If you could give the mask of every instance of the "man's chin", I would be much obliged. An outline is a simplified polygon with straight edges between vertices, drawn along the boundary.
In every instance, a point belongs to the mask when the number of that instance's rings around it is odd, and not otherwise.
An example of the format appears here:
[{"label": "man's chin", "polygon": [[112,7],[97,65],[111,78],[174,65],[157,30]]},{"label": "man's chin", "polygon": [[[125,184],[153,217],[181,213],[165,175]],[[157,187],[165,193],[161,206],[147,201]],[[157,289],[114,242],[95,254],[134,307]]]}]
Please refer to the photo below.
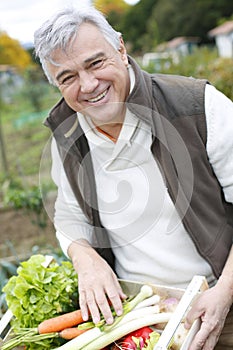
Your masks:
[{"label": "man's chin", "polygon": [[98,124],[98,125],[110,123],[122,122],[124,119],[125,112],[124,103],[110,103],[106,104],[102,104],[90,106],[84,109],[81,113],[91,118],[96,125]]}]

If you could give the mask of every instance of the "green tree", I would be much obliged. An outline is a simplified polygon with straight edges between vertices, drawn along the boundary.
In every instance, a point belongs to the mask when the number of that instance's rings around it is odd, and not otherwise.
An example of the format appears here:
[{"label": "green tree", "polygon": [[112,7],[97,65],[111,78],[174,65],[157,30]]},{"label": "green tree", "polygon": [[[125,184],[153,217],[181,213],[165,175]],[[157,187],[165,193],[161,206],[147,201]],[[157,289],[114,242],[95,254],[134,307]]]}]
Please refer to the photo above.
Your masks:
[{"label": "green tree", "polygon": [[128,5],[124,0],[118,0],[117,2],[110,0],[94,0],[93,3],[94,7],[103,13],[104,13],[107,18],[109,22],[116,30],[121,31],[121,25],[122,19],[127,11],[130,7],[129,3]]},{"label": "green tree", "polygon": [[227,18],[231,16],[233,12],[233,3],[228,0],[159,0],[154,8],[151,16],[152,16],[158,25],[160,38],[159,38],[160,42],[169,40],[177,36],[199,36],[202,40],[202,42],[207,42],[208,40],[207,34],[209,30],[218,25],[218,22],[222,17]]},{"label": "green tree", "polygon": [[133,53],[140,53],[141,51],[145,51],[155,44],[156,40],[157,32],[157,24],[151,16],[152,11],[156,4],[157,4],[158,0],[142,0],[135,5],[130,7],[122,19],[120,31],[123,33],[125,40],[130,43],[130,46]]},{"label": "green tree", "polygon": [[230,19],[233,13],[233,2],[228,0],[141,0],[135,5],[130,7],[122,14],[120,19],[115,19],[112,24],[117,25],[117,29],[123,33],[125,41],[130,43],[132,54],[139,54],[153,50],[156,44],[170,40],[177,36],[197,36],[201,38],[202,43],[209,43],[208,31],[218,25],[222,19]]}]

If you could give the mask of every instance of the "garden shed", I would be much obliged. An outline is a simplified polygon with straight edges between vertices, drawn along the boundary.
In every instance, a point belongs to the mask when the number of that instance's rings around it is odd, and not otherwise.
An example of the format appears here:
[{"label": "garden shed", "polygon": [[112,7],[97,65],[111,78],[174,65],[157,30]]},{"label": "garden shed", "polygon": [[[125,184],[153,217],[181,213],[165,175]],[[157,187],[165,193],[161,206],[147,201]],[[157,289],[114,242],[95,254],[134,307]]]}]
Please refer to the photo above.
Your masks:
[{"label": "garden shed", "polygon": [[208,34],[210,37],[215,38],[215,40],[218,51],[220,57],[233,58],[233,19],[232,21],[228,21],[217,27],[209,31]]}]

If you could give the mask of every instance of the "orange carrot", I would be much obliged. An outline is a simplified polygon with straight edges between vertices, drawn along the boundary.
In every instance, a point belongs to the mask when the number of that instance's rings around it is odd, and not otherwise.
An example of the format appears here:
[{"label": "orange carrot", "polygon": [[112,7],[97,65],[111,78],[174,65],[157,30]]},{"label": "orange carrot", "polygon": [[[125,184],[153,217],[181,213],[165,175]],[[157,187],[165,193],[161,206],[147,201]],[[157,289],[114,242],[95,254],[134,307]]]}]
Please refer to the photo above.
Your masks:
[{"label": "orange carrot", "polygon": [[80,329],[76,327],[71,327],[73,328],[69,328],[62,330],[63,331],[59,332],[59,336],[63,339],[68,340],[70,340],[82,334],[88,330],[90,329]]},{"label": "orange carrot", "polygon": [[72,327],[84,322],[84,321],[81,314],[81,310],[76,310],[72,312],[71,312],[55,317],[48,319],[43,321],[39,324],[38,329],[39,334],[58,332],[62,331],[64,329]]}]

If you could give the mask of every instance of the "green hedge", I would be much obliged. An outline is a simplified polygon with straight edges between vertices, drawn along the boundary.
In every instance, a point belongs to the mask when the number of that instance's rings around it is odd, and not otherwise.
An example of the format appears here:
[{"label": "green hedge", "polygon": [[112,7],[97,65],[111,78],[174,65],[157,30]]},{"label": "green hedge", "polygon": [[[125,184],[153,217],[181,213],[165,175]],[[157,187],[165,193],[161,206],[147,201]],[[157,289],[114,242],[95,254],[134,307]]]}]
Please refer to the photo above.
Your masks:
[{"label": "green hedge", "polygon": [[[232,100],[233,100],[233,58],[222,58],[218,57],[216,50],[211,49],[207,47],[203,47],[198,49],[192,54],[184,57],[180,57],[179,63],[175,64],[176,63],[170,64],[168,68],[165,64],[161,65],[159,73],[176,74],[187,76],[192,76],[195,78],[204,78],[209,80],[209,82],[222,92]],[[156,72],[156,71],[151,64],[149,67],[142,67],[146,70],[152,73]]]}]

